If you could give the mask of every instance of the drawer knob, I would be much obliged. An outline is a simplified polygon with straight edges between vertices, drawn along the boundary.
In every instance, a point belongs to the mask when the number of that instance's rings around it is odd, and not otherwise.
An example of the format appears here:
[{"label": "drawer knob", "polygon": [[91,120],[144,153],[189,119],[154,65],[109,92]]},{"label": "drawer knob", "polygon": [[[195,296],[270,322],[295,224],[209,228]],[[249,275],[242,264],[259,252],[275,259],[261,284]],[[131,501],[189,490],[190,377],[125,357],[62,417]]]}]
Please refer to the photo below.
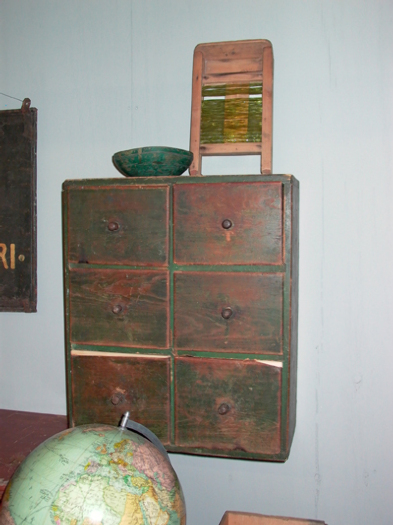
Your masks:
[{"label": "drawer knob", "polygon": [[225,229],[229,229],[231,228],[233,224],[231,220],[229,219],[224,219],[222,223],[222,227]]},{"label": "drawer knob", "polygon": [[233,315],[233,311],[230,307],[226,307],[222,309],[221,314],[222,317],[227,320],[228,319]]},{"label": "drawer knob", "polygon": [[226,403],[222,403],[218,408],[218,412],[220,415],[224,415],[228,413],[230,411],[231,407]]},{"label": "drawer knob", "polygon": [[108,230],[112,232],[115,231],[119,230],[119,225],[118,223],[114,221],[110,221],[108,224]]},{"label": "drawer knob", "polygon": [[114,304],[116,305],[113,305],[112,310],[113,314],[117,314],[116,315],[121,313],[123,309],[122,305],[118,304]]},{"label": "drawer knob", "polygon": [[124,400],[124,396],[120,393],[114,393],[111,398],[111,402],[113,405],[117,405],[123,402]]}]

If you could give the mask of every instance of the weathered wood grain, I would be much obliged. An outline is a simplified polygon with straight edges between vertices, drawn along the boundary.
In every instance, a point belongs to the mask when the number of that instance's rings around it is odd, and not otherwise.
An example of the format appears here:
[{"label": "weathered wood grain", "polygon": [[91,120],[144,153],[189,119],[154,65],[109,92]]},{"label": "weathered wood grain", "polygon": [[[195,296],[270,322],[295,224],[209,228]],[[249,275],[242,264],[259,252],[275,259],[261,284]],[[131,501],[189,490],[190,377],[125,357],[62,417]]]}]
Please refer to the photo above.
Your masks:
[{"label": "weathered wood grain", "polygon": [[290,314],[289,348],[290,352],[288,364],[289,374],[288,405],[288,428],[287,437],[288,447],[290,447],[295,432],[297,404],[297,366],[298,359],[297,355],[298,351],[298,311],[299,279],[298,280],[299,269],[299,187],[295,185],[288,189],[288,195],[286,205],[288,217],[288,237],[290,234],[290,249],[288,255],[291,267],[290,274],[291,275]]},{"label": "weathered wood grain", "polygon": [[67,420],[66,416],[19,411],[0,409],[0,427],[1,431],[0,462],[0,500],[2,496],[8,481],[22,462],[28,455],[32,451],[45,440],[67,428]]},{"label": "weathered wood grain", "polygon": [[283,274],[277,273],[268,274],[258,273],[175,272],[174,326],[175,348],[182,349],[213,351],[231,351],[241,353],[282,354]]},{"label": "weathered wood grain", "polygon": [[[267,40],[248,40],[200,44],[194,50],[190,147],[194,157],[190,170],[190,175],[201,175],[202,167],[202,156],[215,154],[224,155],[251,154],[261,154],[261,173],[269,175],[272,171],[272,99],[273,77],[273,55],[271,43]],[[262,96],[262,135],[258,148],[249,145],[247,141],[239,139],[227,144],[201,145],[200,137],[202,113],[200,109],[203,101],[202,86],[219,85],[231,83],[246,84],[251,82],[262,82],[264,86]]]},{"label": "weathered wood grain", "polygon": [[262,148],[261,157],[261,163],[260,167],[262,175],[267,175],[272,173],[272,145],[273,123],[273,52],[271,46],[266,46],[263,50],[263,80],[262,103],[262,137],[261,144]]},{"label": "weathered wood grain", "polygon": [[133,347],[145,347],[168,348],[169,343],[168,338],[169,305],[168,290],[168,273],[163,271],[93,269],[75,268],[70,271],[70,310],[71,342],[110,345],[117,344]]},{"label": "weathered wood grain", "polygon": [[201,169],[200,137],[201,116],[202,112],[201,104],[202,100],[202,87],[203,65],[203,54],[195,49],[193,64],[192,89],[191,127],[190,128],[190,149],[193,153],[193,159],[189,171],[190,175],[200,175]]},{"label": "weathered wood grain", "polygon": [[130,186],[117,188],[103,189],[85,187],[84,191],[70,191],[68,195],[68,223],[69,233],[68,258],[70,262],[87,264],[94,263],[138,265],[142,263],[151,266],[161,266],[167,264],[168,256],[168,194],[169,190],[167,186],[139,187]]},{"label": "weathered wood grain", "polygon": [[275,454],[280,452],[280,432],[281,424],[280,407],[281,367],[271,366],[252,360],[227,360],[185,357],[176,359],[175,369],[176,385],[176,444],[223,450],[237,450],[253,453]]},{"label": "weathered wood grain", "polygon": [[[165,177],[158,182],[150,178],[68,181],[64,185],[64,223],[68,405],[72,421],[103,420],[116,424],[122,413],[135,403],[133,419],[153,429],[171,452],[278,461],[285,461],[289,454],[296,418],[296,380],[298,265],[298,183],[292,176],[215,176],[203,178]],[[94,192],[108,195],[107,210],[117,210],[113,205],[125,197],[128,203],[121,204],[127,217],[128,233],[119,243],[107,244],[95,233],[97,222],[78,215],[78,206],[70,203],[79,193]],[[150,251],[149,225],[159,244],[167,246],[165,260],[144,255],[124,255],[134,240],[132,222],[143,218],[143,228],[136,229],[143,250]],[[94,263],[78,251],[80,242],[85,243],[90,256],[100,255]],[[144,202],[145,210],[138,210],[139,196],[148,195],[148,189],[155,194]],[[151,206],[164,202],[164,212],[156,215]],[[101,195],[95,202],[86,197],[86,206],[101,206]],[[71,231],[67,213],[71,211],[75,223]],[[73,238],[78,228],[84,232],[77,242]],[[158,394],[153,388],[158,377]],[[95,248],[88,247],[90,236]]]},{"label": "weathered wood grain", "polygon": [[[191,184],[174,186],[174,261],[179,264],[281,264],[283,255],[282,184],[274,182],[257,182],[253,183]],[[225,220],[231,222],[226,225]]]},{"label": "weathered wood grain", "polygon": [[92,423],[103,423],[117,426],[122,416],[126,411],[130,411],[130,419],[137,421],[152,430],[166,445],[169,441],[169,426],[170,409],[169,394],[170,372],[170,358],[161,356],[135,356],[131,355],[115,356],[106,355],[100,356],[83,353],[72,354],[73,396],[73,425]]},{"label": "weathered wood grain", "polygon": [[231,511],[227,511],[224,515],[219,525],[326,525],[324,521],[277,516],[272,516],[250,513]]}]

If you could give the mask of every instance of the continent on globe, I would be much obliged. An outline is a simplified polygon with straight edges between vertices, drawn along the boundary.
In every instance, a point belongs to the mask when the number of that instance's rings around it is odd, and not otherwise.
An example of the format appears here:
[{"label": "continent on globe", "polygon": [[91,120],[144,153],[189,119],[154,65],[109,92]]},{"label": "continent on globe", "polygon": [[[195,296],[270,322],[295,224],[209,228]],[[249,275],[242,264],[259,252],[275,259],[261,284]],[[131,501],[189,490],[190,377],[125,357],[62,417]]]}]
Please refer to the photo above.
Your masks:
[{"label": "continent on globe", "polygon": [[186,519],[184,496],[178,479],[166,454],[138,433],[127,429],[103,425],[83,425],[60,433],[47,440],[34,450],[21,464],[10,481],[4,494],[0,514],[0,525],[185,525]]}]

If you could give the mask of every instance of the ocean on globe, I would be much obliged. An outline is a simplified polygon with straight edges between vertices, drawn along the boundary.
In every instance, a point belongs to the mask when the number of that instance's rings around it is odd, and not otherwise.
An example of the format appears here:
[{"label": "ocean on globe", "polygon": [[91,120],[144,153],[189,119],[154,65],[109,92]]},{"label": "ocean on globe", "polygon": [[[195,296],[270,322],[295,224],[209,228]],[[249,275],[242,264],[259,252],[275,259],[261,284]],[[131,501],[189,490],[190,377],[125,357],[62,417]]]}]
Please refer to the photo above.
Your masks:
[{"label": "ocean on globe", "polygon": [[186,520],[185,503],[179,480],[168,459],[156,446],[136,432],[107,425],[83,425],[59,433],[38,446],[21,464],[10,481],[4,494],[0,514],[0,525],[50,525],[185,525]]}]

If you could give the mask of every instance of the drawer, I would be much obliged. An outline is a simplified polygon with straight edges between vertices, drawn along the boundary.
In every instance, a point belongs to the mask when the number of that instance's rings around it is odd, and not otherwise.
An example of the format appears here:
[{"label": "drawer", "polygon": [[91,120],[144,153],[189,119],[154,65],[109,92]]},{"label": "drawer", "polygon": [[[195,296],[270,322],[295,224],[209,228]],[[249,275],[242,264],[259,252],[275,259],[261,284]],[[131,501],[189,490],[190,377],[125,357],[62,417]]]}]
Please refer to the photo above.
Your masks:
[{"label": "drawer", "polygon": [[89,269],[75,268],[69,271],[70,333],[71,342],[78,343],[109,345],[122,345],[130,347],[141,347],[168,348],[169,343],[168,330],[169,311],[168,272],[163,271],[143,270]]},{"label": "drawer", "polygon": [[281,354],[283,350],[282,342],[283,328],[283,284],[284,274],[278,273],[195,272],[174,272],[174,341],[176,349],[210,351],[221,351],[242,353]]},{"label": "drawer", "polygon": [[132,265],[142,264],[155,266],[166,265],[168,260],[168,202],[169,190],[167,186],[145,187],[124,187],[118,188],[109,187],[74,189],[69,190],[67,203],[68,213],[68,261],[76,263],[86,263]]},{"label": "drawer", "polygon": [[283,213],[282,184],[278,182],[254,182],[252,183],[214,183],[177,185],[174,189],[174,261],[178,264],[281,264],[283,259]]},{"label": "drawer", "polygon": [[176,385],[175,400],[176,412],[175,419],[176,445],[188,447],[199,447],[211,450],[217,449],[224,452],[239,451],[262,454],[276,454],[280,453],[281,407],[281,378],[282,366],[280,362],[275,366],[254,360],[233,360],[186,357],[176,359],[175,364]]},{"label": "drawer", "polygon": [[72,386],[72,402],[73,424],[77,425],[93,423],[99,423],[117,426],[123,414],[129,410],[131,419],[146,426],[156,434],[165,444],[169,442],[168,432],[170,417],[170,358],[158,356],[136,356],[121,354],[72,352],[71,356]]}]

